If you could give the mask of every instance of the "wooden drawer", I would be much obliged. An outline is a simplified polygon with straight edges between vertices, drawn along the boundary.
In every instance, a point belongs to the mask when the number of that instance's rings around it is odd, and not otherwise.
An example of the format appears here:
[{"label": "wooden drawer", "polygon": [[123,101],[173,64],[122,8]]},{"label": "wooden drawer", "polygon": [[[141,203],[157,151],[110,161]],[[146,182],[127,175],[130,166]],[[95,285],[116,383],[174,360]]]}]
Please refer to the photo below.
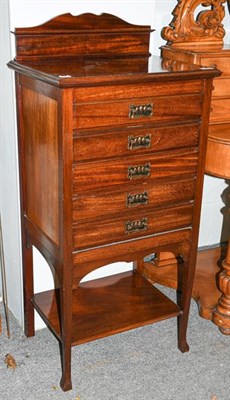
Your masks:
[{"label": "wooden drawer", "polygon": [[230,122],[230,97],[229,99],[225,98],[227,99],[213,99],[211,103],[210,123],[214,123],[223,122],[225,123]]},{"label": "wooden drawer", "polygon": [[201,65],[208,66],[214,66],[218,68],[223,74],[224,75],[230,76],[230,57],[223,57],[219,56],[215,57],[201,57],[200,62]]},{"label": "wooden drawer", "polygon": [[93,247],[99,245],[141,237],[161,232],[179,229],[188,226],[192,225],[193,205],[187,205],[156,211],[153,209],[146,211],[132,211],[129,213],[113,219],[96,220],[81,224],[74,224],[73,229],[73,236],[74,248],[77,249],[88,247]]},{"label": "wooden drawer", "polygon": [[[217,97],[230,97],[230,77],[228,78],[220,79],[222,78],[215,79],[213,84],[214,88],[213,92],[212,93],[212,98]],[[229,61],[230,63],[230,60]]]},{"label": "wooden drawer", "polygon": [[73,193],[75,196],[78,192],[90,189],[98,189],[116,185],[127,184],[149,183],[153,180],[160,178],[191,176],[196,174],[198,155],[197,151],[179,154],[169,154],[169,155],[165,157],[151,154],[137,157],[130,157],[112,160],[84,163],[75,163],[73,166]]},{"label": "wooden drawer", "polygon": [[139,209],[141,212],[154,207],[168,207],[174,204],[185,202],[192,202],[194,198],[195,186],[196,180],[194,178],[184,180],[166,181],[162,183],[156,183],[149,185],[144,184],[132,186],[129,187],[129,190],[110,190],[89,192],[78,195],[73,199],[73,222],[79,222],[94,218],[95,219],[116,214],[119,216],[121,213],[128,212]]},{"label": "wooden drawer", "polygon": [[104,158],[108,158],[139,154],[149,152],[188,147],[193,147],[198,146],[199,123],[192,123],[194,124],[172,125],[164,127],[148,127],[136,129],[134,128],[127,128],[123,130],[118,130],[117,128],[115,135],[113,131],[106,131],[98,133],[93,132],[89,133],[78,133],[74,135],[74,161],[84,161]]},{"label": "wooden drawer", "polygon": [[201,93],[195,94],[183,94],[175,96],[165,96],[131,99],[120,101],[116,101],[84,103],[75,104],[73,107],[73,119],[74,129],[86,129],[105,126],[132,125],[130,126],[140,125],[148,123],[160,123],[177,121],[181,122],[186,120],[197,119],[201,116]]},{"label": "wooden drawer", "polygon": [[160,96],[169,96],[193,93],[200,93],[203,89],[203,84],[202,80],[170,81],[165,82],[156,80],[151,83],[121,84],[101,86],[85,87],[80,87],[73,89],[73,103],[88,103],[95,102],[93,103],[112,101],[117,100],[121,101],[126,99],[136,99]]}]

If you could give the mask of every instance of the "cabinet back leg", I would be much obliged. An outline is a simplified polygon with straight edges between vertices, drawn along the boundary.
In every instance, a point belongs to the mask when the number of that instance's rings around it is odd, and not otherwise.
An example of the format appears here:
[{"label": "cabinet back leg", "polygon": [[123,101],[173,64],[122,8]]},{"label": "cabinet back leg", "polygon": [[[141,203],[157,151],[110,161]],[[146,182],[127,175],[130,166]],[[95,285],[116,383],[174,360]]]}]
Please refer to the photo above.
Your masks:
[{"label": "cabinet back leg", "polygon": [[24,295],[24,328],[26,336],[30,337],[35,335],[34,320],[34,308],[32,304],[31,300],[34,294],[33,277],[33,260],[32,245],[23,245],[22,249],[23,253],[23,261],[24,269],[23,267],[24,273],[23,277]]}]

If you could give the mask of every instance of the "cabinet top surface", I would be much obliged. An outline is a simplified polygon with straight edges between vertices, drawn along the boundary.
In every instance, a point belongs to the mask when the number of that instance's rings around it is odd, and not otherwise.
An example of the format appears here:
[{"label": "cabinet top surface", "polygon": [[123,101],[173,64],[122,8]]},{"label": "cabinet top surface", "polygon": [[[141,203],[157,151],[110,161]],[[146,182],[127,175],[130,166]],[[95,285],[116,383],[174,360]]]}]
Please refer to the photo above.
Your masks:
[{"label": "cabinet top surface", "polygon": [[9,62],[8,66],[16,71],[28,76],[51,83],[57,86],[64,87],[68,87],[86,84],[111,83],[127,83],[160,80],[169,80],[201,78],[218,76],[220,74],[217,69],[210,67],[203,67],[198,65],[185,63],[155,56],[152,56],[147,59],[128,58],[108,59],[82,59],[72,58],[63,62],[63,58],[55,59],[40,60],[31,62],[18,62],[15,60]]}]

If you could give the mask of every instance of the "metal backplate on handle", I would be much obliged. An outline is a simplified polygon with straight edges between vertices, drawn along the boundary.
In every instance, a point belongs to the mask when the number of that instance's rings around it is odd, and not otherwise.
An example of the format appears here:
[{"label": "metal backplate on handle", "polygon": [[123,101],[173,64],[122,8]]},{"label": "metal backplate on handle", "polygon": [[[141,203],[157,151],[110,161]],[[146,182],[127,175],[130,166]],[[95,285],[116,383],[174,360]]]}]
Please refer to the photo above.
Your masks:
[{"label": "metal backplate on handle", "polygon": [[151,172],[151,164],[149,163],[144,164],[146,165],[130,166],[128,168],[128,179],[130,179],[131,180],[136,178],[140,178],[144,176],[150,176]]},{"label": "metal backplate on handle", "polygon": [[153,115],[153,104],[151,103],[147,103],[149,104],[141,105],[130,105],[129,108],[129,118],[133,118],[150,117]]},{"label": "metal backplate on handle", "polygon": [[143,217],[141,220],[129,221],[125,223],[125,233],[128,234],[137,232],[144,231],[148,229],[148,221],[146,217]]},{"label": "metal backplate on handle", "polygon": [[126,203],[127,207],[130,207],[138,205],[144,205],[148,204],[148,194],[146,191],[142,193],[132,194],[127,194],[126,199]]},{"label": "metal backplate on handle", "polygon": [[141,148],[149,148],[151,144],[151,136],[152,135],[148,134],[144,136],[128,136],[128,148],[129,150],[133,150]]}]

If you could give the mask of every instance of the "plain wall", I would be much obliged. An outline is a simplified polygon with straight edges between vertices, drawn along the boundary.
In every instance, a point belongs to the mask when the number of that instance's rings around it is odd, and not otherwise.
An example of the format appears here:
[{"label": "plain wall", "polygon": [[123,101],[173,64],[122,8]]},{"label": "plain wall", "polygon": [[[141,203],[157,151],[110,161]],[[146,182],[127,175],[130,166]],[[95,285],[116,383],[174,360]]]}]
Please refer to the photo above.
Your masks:
[{"label": "plain wall", "polygon": [[9,22],[10,18],[8,5],[8,1],[4,0],[0,0],[0,40],[1,38],[0,49],[1,53],[0,58],[1,71],[0,82],[0,169],[0,203],[2,226],[5,261],[7,280],[7,287],[9,306],[21,323],[23,316],[23,311],[21,255],[20,235],[19,214],[19,195],[18,172],[17,144],[16,131],[15,102],[15,94],[13,82],[13,76],[9,69],[6,67],[6,63],[11,59],[12,55],[10,44],[10,26]]},{"label": "plain wall", "polygon": [[[57,15],[68,12],[76,15],[87,12],[98,14],[104,12],[116,15],[131,23],[151,25],[156,31],[152,33],[150,50],[153,54],[160,55],[159,47],[165,43],[161,37],[161,29],[172,21],[171,13],[177,2],[169,0],[135,1],[128,0],[124,1],[94,1],[32,0],[28,1],[18,0],[0,0],[1,10],[1,102],[1,203],[7,283],[9,306],[21,324],[23,323],[23,305],[21,255],[20,245],[18,171],[14,84],[13,73],[6,68],[6,63],[15,56],[14,38],[12,34],[10,39],[9,30],[13,31],[15,27],[22,27],[38,25],[43,23]],[[199,246],[209,246],[227,239],[227,232],[229,228],[229,221],[224,223],[225,229],[223,233],[223,215],[222,210],[225,205],[222,199],[222,193],[227,191],[227,183],[221,179],[206,176],[205,181],[200,231]],[[53,287],[52,275],[47,264],[38,251],[34,248],[35,282],[35,291],[42,291]],[[93,272],[88,279],[131,268],[131,264],[116,263]],[[225,42],[229,42],[229,18],[227,14],[224,21],[226,31]],[[36,329],[45,326],[38,316],[36,320]]]}]

